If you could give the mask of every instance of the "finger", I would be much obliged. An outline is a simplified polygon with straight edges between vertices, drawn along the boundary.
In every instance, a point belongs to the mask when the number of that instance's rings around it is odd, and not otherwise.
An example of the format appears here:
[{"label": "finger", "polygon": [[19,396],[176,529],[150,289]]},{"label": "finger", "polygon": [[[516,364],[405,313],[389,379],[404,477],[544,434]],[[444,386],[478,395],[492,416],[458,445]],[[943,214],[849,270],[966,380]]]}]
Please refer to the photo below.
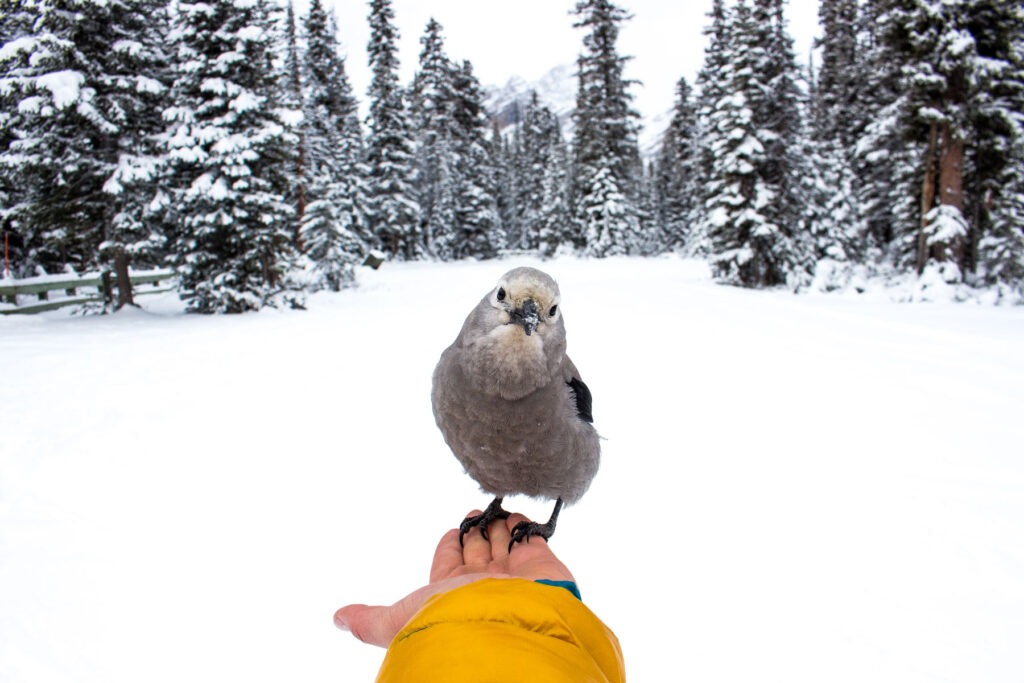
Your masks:
[{"label": "finger", "polygon": [[[515,526],[523,522],[528,523],[532,521],[524,515],[517,513],[511,515],[506,521],[506,526],[509,533],[509,540],[511,540],[511,533]],[[516,545],[524,548],[529,547],[536,541],[542,542],[545,548],[547,544],[545,539],[535,536],[530,539],[529,542],[518,542]],[[508,551],[508,543],[506,543],[506,554]]]},{"label": "finger", "polygon": [[510,533],[507,524],[507,520],[498,519],[493,521],[488,530],[488,535],[491,548],[490,549],[492,560],[502,562],[508,557],[508,546],[510,542]]},{"label": "finger", "polygon": [[505,520],[506,530],[510,535],[512,529],[521,522],[529,522],[532,520],[520,513],[513,513]]},{"label": "finger", "polygon": [[393,626],[392,606],[371,606],[359,604],[344,606],[334,614],[334,623],[339,629],[349,631],[358,639],[364,642],[386,648],[399,629]]},{"label": "finger", "polygon": [[[419,610],[430,597],[487,577],[492,575],[476,574],[448,578],[421,588],[408,595],[391,606],[371,606],[360,604],[347,605],[334,613],[334,623],[339,629],[351,632],[356,638],[364,642],[386,648],[398,633]],[[507,577],[507,575],[493,575],[497,577]]]},{"label": "finger", "polygon": [[463,540],[463,561],[466,566],[472,568],[482,568],[489,564],[492,558],[491,553],[491,546],[490,542],[483,538],[479,527],[473,527],[466,535]]},{"label": "finger", "polygon": [[430,572],[430,584],[452,575],[464,563],[463,556],[463,550],[459,542],[459,529],[451,529],[441,538],[436,549]]}]

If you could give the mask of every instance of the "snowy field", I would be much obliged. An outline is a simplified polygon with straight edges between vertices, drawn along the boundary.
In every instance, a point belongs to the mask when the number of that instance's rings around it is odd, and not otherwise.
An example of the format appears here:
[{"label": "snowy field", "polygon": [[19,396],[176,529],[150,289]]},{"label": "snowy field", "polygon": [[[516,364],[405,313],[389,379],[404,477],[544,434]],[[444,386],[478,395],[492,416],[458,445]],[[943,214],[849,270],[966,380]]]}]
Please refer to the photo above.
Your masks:
[{"label": "snowy field", "polygon": [[[620,636],[631,681],[838,683],[1020,683],[1024,673],[1024,308],[959,304],[896,304],[880,299],[748,291],[712,285],[700,263],[670,260],[559,260],[543,266],[560,281],[571,355],[594,394],[595,424],[605,438],[602,469],[585,499],[563,512],[552,546],[577,577],[585,600]],[[432,420],[429,393],[432,368],[472,307],[504,271],[516,263],[400,264],[360,273],[360,290],[311,297],[308,310],[212,317],[186,316],[172,294],[142,300],[147,310],[78,318],[63,312],[0,319],[0,681],[6,683],[212,681],[371,681],[384,653],[332,627],[333,610],[349,602],[391,602],[425,581],[435,541],[467,512],[488,502],[451,456]],[[549,503],[509,498],[506,506],[546,520]]]}]

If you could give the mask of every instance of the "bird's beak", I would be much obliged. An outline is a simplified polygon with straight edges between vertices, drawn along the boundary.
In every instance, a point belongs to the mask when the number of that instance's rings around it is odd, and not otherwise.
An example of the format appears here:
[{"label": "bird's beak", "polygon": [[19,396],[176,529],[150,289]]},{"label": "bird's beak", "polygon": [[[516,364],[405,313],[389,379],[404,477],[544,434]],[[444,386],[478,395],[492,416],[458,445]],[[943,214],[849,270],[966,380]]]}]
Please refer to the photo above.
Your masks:
[{"label": "bird's beak", "polygon": [[523,303],[522,307],[515,309],[510,315],[510,323],[522,326],[527,336],[530,336],[536,329],[539,322],[538,308],[535,302],[531,299],[526,299]]}]

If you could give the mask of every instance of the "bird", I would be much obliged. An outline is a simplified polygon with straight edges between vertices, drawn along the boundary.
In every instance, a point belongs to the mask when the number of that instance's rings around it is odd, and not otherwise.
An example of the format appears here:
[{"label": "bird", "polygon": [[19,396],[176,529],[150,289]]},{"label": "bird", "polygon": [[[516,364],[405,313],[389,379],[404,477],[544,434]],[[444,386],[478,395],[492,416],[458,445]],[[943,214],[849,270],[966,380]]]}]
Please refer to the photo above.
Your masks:
[{"label": "bird", "polygon": [[456,340],[444,350],[433,373],[431,397],[435,420],[446,442],[469,475],[494,499],[481,514],[468,516],[460,524],[460,543],[472,527],[479,526],[485,539],[489,522],[510,516],[502,506],[504,496],[519,494],[556,502],[548,522],[521,522],[512,529],[509,553],[515,544],[537,536],[548,539],[553,535],[562,506],[575,503],[585,494],[600,466],[600,437],[593,425],[592,394],[566,352],[566,335],[559,288],[553,277],[533,267],[518,267],[504,274],[467,317]]}]

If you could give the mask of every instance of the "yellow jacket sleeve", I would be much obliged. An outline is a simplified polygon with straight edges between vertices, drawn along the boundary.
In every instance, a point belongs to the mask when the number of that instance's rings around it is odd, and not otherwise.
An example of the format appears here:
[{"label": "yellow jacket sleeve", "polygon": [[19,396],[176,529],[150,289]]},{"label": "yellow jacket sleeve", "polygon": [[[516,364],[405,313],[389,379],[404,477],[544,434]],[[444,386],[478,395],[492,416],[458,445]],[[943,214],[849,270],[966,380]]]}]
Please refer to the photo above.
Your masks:
[{"label": "yellow jacket sleeve", "polygon": [[564,588],[544,585],[521,579],[484,579],[431,598],[412,618],[391,642],[377,679],[381,683],[443,682],[447,683],[525,681],[533,683],[567,682],[621,683],[625,681],[623,658],[617,638],[584,604]]}]

